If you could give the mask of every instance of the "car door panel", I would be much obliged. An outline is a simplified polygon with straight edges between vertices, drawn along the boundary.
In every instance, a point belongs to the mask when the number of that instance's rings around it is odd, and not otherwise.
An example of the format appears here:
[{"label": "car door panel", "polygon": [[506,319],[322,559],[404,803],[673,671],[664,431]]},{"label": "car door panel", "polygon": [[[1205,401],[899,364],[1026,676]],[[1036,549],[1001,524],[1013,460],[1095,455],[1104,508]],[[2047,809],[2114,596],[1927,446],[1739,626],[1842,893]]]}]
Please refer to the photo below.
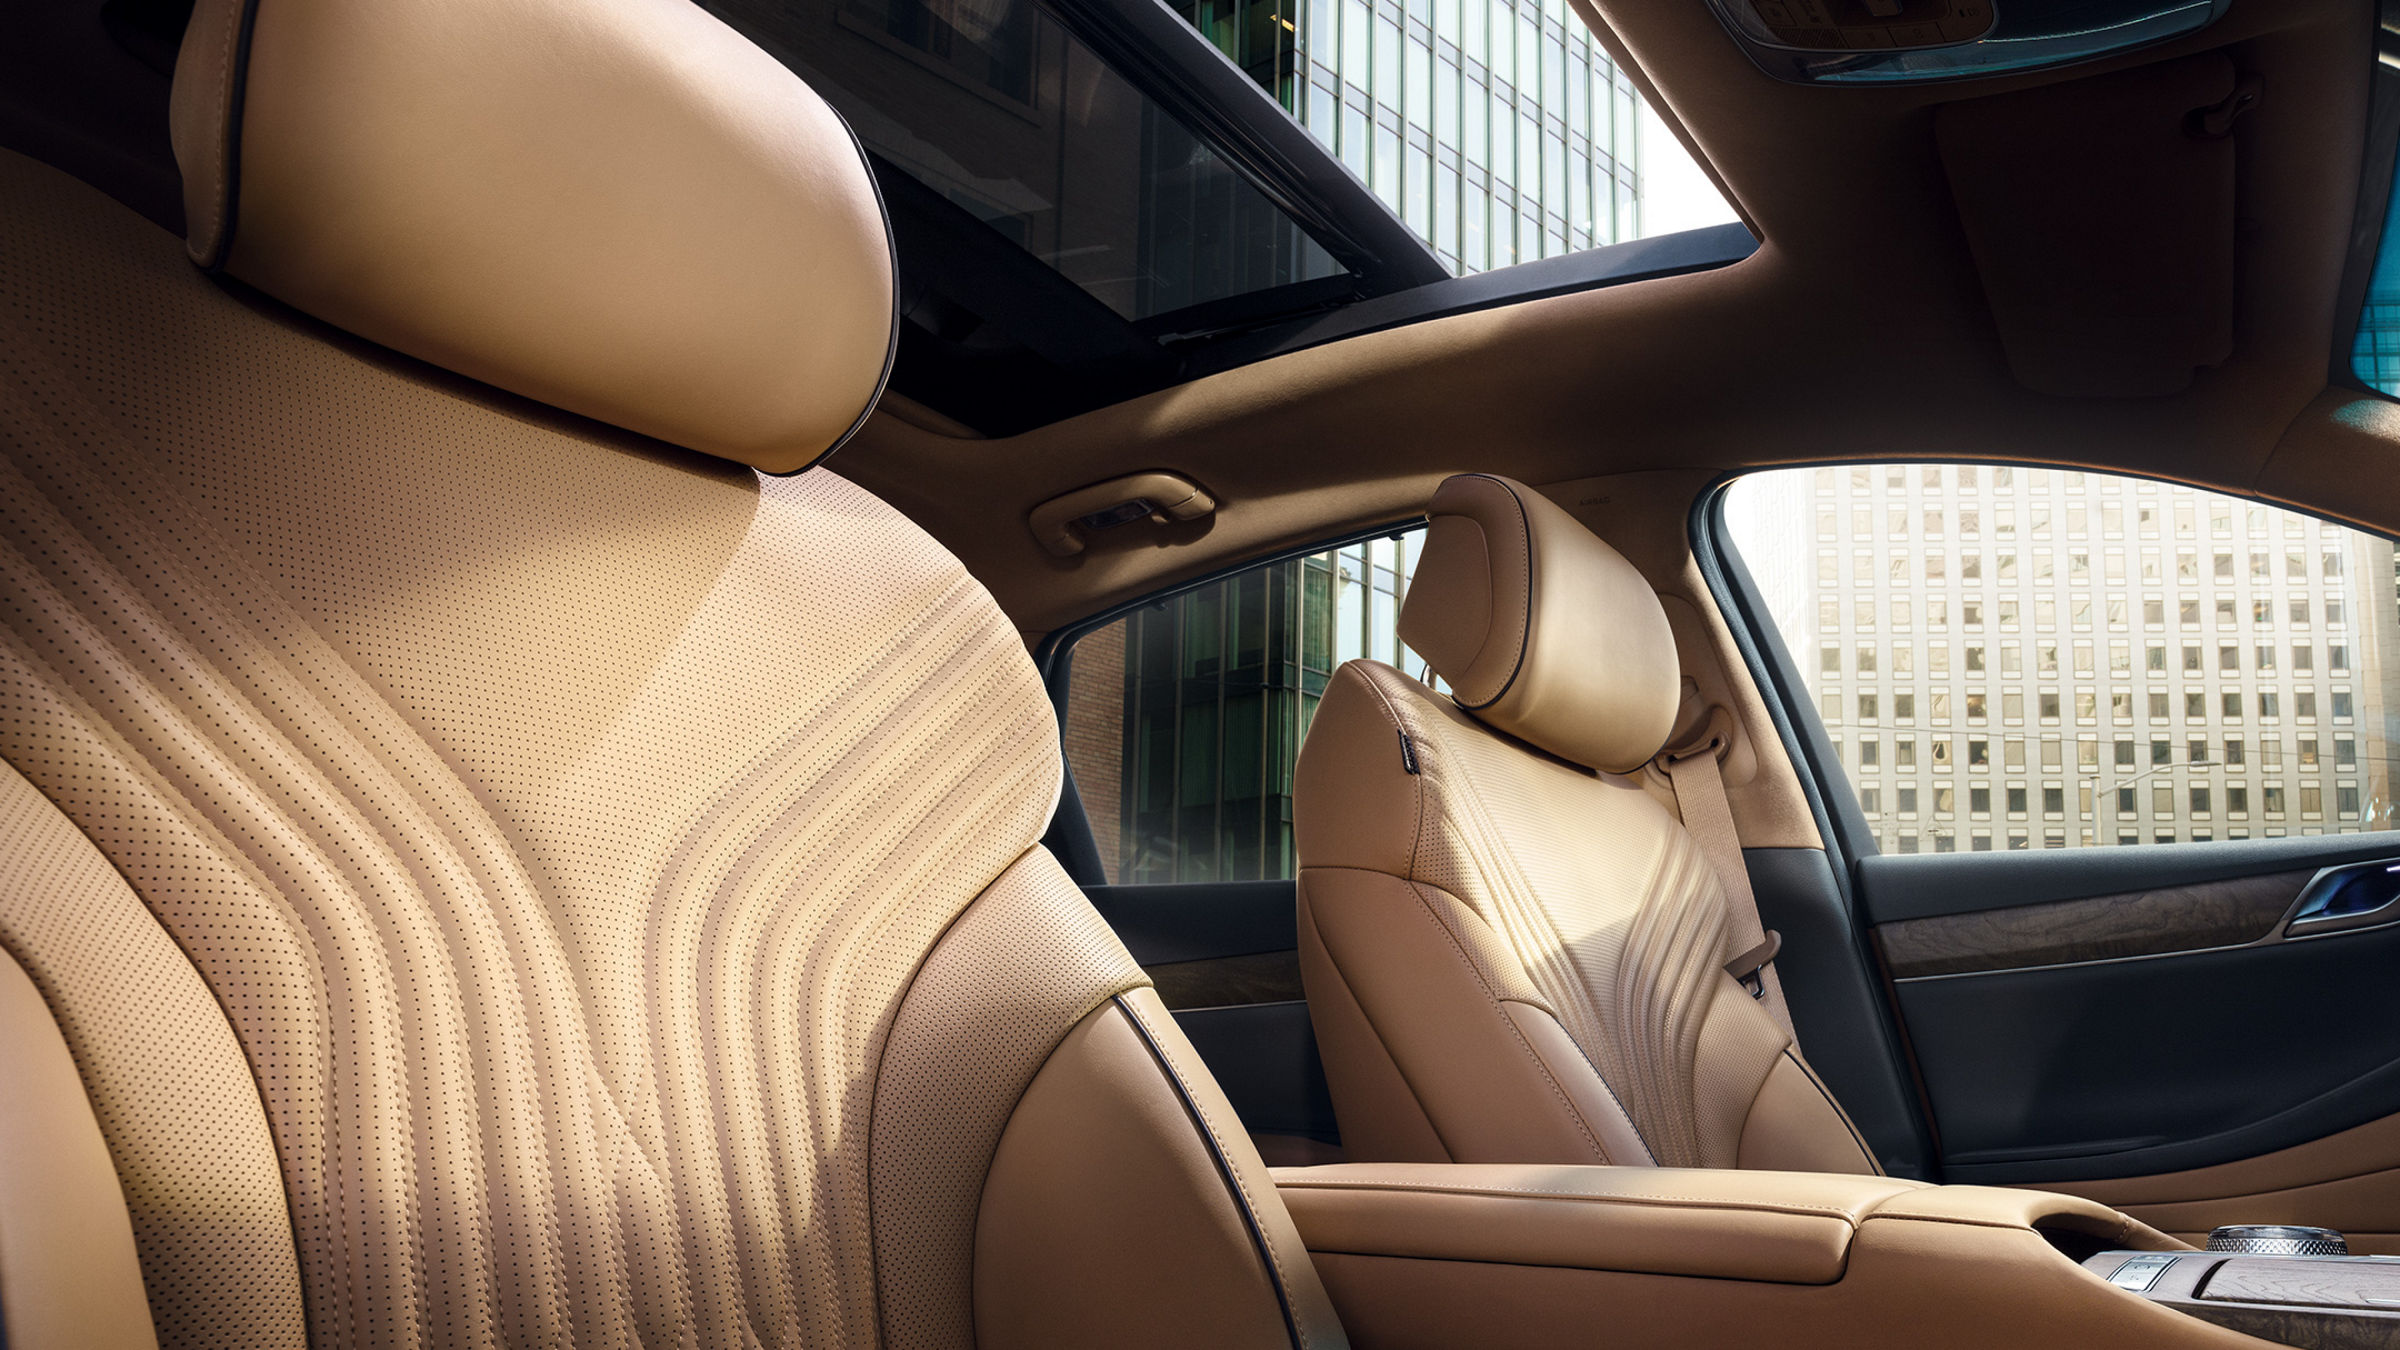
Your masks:
[{"label": "car door panel", "polygon": [[2116,1207],[2157,1228],[2198,1244],[2213,1227],[2235,1223],[2320,1225],[2343,1231],[2354,1253],[2400,1255],[2400,1125],[2400,1115],[2390,1115],[2306,1143],[2225,1164],[2145,1176],[2031,1183],[2040,1188],[2076,1194]]},{"label": "car door panel", "polygon": [[1714,585],[1807,773],[1839,856],[1849,918],[1863,938],[1941,1180],[2072,1190],[2187,1236],[2227,1222],[2293,1222],[2349,1229],[2365,1250],[2400,1250],[2400,1029],[2387,988],[2400,951],[2400,858],[2392,785],[2400,757],[2400,629],[2390,540],[2253,499],[2086,470],[1896,461],[1752,473],[1694,513]]},{"label": "car door panel", "polygon": [[[2090,852],[1873,857],[1859,863],[1860,890],[1875,933],[1938,1132],[1947,1179],[1998,1184],[2094,1181],[2218,1167],[2300,1146],[2400,1111],[2400,1019],[2389,1017],[2388,973],[2400,959],[2400,925],[2286,939],[2286,919],[2318,868],[2400,853],[2400,840],[2358,835]],[[2140,890],[2087,893],[2138,869],[2156,880]],[[2309,1184],[2340,1177],[2313,1164],[2287,1174]],[[2216,875],[2238,867],[2273,868],[2250,876]],[[2400,1227],[2397,1207],[2377,1227]]]}]

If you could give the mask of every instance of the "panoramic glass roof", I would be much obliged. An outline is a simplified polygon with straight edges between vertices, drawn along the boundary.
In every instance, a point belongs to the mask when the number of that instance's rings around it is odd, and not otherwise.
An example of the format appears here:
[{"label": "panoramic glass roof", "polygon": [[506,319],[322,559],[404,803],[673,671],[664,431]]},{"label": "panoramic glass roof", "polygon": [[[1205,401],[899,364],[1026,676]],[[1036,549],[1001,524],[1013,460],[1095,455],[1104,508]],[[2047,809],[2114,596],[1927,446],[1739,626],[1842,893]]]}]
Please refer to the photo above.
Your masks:
[{"label": "panoramic glass roof", "polygon": [[1040,260],[1127,320],[1143,320],[1210,301],[1347,273],[1329,252],[1192,131],[1126,80],[1044,9],[1021,0],[929,5],[920,0],[838,0],[834,3],[792,3],[788,0],[712,0],[712,8],[804,76],[843,113],[869,150]]},{"label": "panoramic glass roof", "polygon": [[[1003,436],[1279,353],[1381,327],[1613,282],[1726,264],[1756,247],[1738,224],[1603,249],[1591,244],[1634,237],[1631,88],[1589,78],[1590,38],[1554,0],[1443,0],[1351,69],[1299,62],[1297,15],[1330,35],[1333,7],[1250,3],[1231,30],[1211,5],[1185,13],[1155,0],[699,0],[806,79],[847,118],[873,160],[894,229],[902,311],[893,392],[974,431]],[[1344,130],[1337,159],[1331,115],[1305,130],[1292,111],[1339,83],[1354,99],[1441,124],[1407,152],[1407,194],[1394,188],[1400,151]],[[1610,143],[1593,121],[1619,129],[1617,161],[1597,149]],[[1340,30],[1364,37],[1368,20],[1343,17]],[[1521,242],[1472,248],[1489,231]]]}]

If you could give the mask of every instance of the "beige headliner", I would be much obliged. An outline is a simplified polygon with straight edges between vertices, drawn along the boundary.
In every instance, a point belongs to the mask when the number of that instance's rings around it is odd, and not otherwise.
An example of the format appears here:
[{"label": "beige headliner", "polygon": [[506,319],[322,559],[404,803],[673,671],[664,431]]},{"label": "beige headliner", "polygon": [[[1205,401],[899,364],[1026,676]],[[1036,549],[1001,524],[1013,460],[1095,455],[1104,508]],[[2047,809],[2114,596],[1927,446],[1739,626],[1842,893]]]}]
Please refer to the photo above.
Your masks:
[{"label": "beige headliner", "polygon": [[[2093,68],[1961,87],[1833,90],[1783,85],[1757,72],[1700,4],[1608,0],[1595,27],[1714,170],[1764,243],[1749,260],[1717,271],[1609,288],[1390,330],[1284,356],[1003,440],[943,436],[886,411],[843,453],[841,469],[906,510],[967,560],[1029,634],[1250,558],[1413,514],[1451,471],[1488,469],[1539,484],[1659,468],[1722,470],[1819,458],[1988,457],[2107,466],[2276,499],[2389,529],[2400,525],[2400,477],[2384,469],[2400,435],[2400,409],[2326,394],[2340,280],[2362,161],[2373,16],[2364,0],[2239,0],[2225,20],[2196,38]],[[2236,353],[2177,396],[2075,401],[2030,393],[2010,380],[1934,145],[1935,103],[2036,85],[2217,47],[2266,81],[2262,106],[2242,121]],[[1070,561],[1045,554],[1023,523],[1030,507],[1067,489],[1152,467],[1186,473],[1224,503],[1212,522],[1130,530]]]}]

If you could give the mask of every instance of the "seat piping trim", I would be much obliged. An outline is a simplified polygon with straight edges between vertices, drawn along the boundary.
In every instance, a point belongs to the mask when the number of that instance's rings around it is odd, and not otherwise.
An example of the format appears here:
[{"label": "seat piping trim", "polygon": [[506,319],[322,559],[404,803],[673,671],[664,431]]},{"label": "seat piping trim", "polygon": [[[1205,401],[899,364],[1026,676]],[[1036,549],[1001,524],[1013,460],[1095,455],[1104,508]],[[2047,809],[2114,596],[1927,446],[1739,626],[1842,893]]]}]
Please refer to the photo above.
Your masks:
[{"label": "seat piping trim", "polygon": [[1246,1193],[1240,1185],[1213,1126],[1204,1118],[1184,1079],[1138,1011],[1120,994],[1111,999],[1136,1031],[1170,1083],[1206,1146],[1220,1177],[1236,1207],[1275,1293],[1290,1344],[1297,1350],[1305,1350],[1306,1343],[1301,1336],[1281,1272]]}]

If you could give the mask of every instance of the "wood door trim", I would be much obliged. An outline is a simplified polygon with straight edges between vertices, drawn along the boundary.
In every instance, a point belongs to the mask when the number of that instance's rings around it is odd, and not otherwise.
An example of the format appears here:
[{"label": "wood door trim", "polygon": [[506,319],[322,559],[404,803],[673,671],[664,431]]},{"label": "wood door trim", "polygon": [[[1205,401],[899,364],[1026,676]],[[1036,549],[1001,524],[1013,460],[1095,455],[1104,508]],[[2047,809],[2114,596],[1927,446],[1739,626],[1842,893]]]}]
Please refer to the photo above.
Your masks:
[{"label": "wood door trim", "polygon": [[2159,955],[2245,945],[2271,935],[2315,868],[2206,883],[1884,923],[1873,930],[1893,979],[2042,967],[2113,958]]}]

